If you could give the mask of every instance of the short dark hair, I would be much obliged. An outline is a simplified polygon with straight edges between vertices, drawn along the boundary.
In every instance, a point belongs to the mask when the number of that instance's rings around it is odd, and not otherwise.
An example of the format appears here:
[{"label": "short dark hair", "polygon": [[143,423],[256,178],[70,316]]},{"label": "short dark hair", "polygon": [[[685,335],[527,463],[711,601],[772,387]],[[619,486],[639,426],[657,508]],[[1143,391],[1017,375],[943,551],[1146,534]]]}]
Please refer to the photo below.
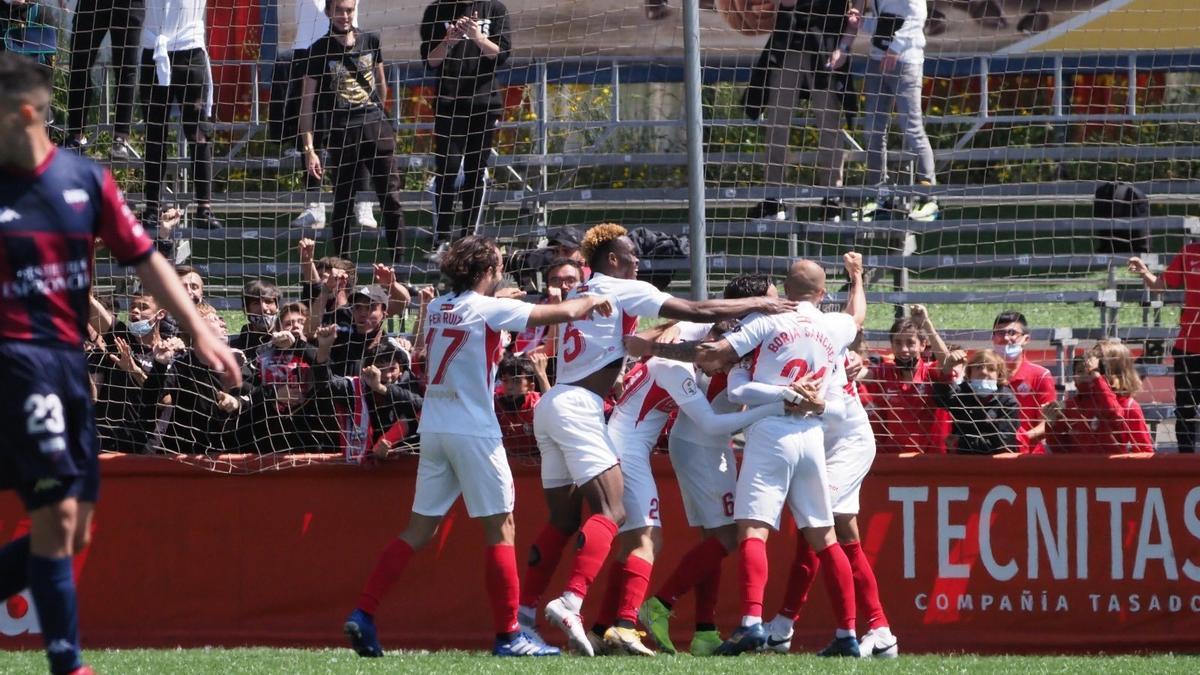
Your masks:
[{"label": "short dark hair", "polygon": [[923,340],[924,338],[921,330],[915,322],[911,318],[906,317],[895,320],[889,330],[889,340],[901,333],[912,332],[916,333],[918,337]]},{"label": "short dark hair", "polygon": [[1013,310],[1007,310],[997,315],[993,323],[993,330],[998,326],[1013,323],[1017,323],[1021,325],[1023,333],[1028,331],[1028,322],[1025,316],[1020,312]]},{"label": "short dark hair", "polygon": [[244,284],[242,293],[243,299],[278,299],[280,296],[280,292],[276,284],[268,280],[262,279],[252,279]]},{"label": "short dark hair", "polygon": [[545,273],[548,275],[551,270],[564,266],[571,266],[579,273],[582,281],[582,266],[580,262],[571,258],[559,257],[551,261],[544,269]]},{"label": "short dark hair", "polygon": [[743,274],[728,282],[723,292],[723,298],[728,299],[738,299],[764,296],[772,284],[768,276],[760,274]]},{"label": "short dark hair", "polygon": [[500,378],[511,377],[535,378],[535,374],[532,362],[528,357],[510,355],[503,358],[500,363],[498,369],[498,374]]},{"label": "short dark hair", "polygon": [[9,51],[0,52],[0,99],[14,99],[25,98],[34,91],[42,90],[52,94],[52,85],[48,74],[45,69],[35,61]]},{"label": "short dark hair", "polygon": [[461,293],[471,289],[482,279],[489,269],[501,266],[501,259],[494,240],[486,237],[471,235],[454,242],[443,256],[440,267],[441,271],[450,281],[452,290],[456,293]]},{"label": "short dark hair", "polygon": [[314,262],[315,268],[320,272],[335,269],[340,269],[353,276],[356,272],[356,266],[352,261],[336,256],[327,256],[319,259]]},{"label": "short dark hair", "polygon": [[399,349],[388,340],[384,340],[378,344],[368,348],[364,353],[362,361],[362,366],[388,367],[394,364],[399,364],[405,368],[409,366],[407,355],[403,350]]},{"label": "short dark hair", "polygon": [[282,318],[289,314],[297,313],[302,315],[307,319],[309,316],[309,310],[307,304],[300,302],[291,302],[282,306],[279,311],[279,317]]}]

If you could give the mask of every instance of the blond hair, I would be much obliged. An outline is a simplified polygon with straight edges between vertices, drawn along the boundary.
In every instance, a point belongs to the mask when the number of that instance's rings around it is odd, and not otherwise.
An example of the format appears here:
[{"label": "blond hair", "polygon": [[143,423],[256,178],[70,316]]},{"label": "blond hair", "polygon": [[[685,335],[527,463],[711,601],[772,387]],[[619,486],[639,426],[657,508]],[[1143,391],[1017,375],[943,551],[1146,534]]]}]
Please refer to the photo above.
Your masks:
[{"label": "blond hair", "polygon": [[969,359],[966,365],[968,373],[972,367],[987,365],[995,366],[998,374],[997,379],[998,386],[1003,387],[1009,385],[1008,368],[1003,358],[993,350],[989,349],[986,349],[975,352]]},{"label": "blond hair", "polygon": [[598,250],[605,245],[627,234],[627,229],[615,223],[602,223],[588,229],[584,236],[580,246],[580,251],[584,258],[590,265],[593,261],[593,257]]},{"label": "blond hair", "polygon": [[1105,378],[1113,390],[1121,396],[1133,396],[1142,390],[1142,383],[1136,371],[1134,360],[1130,351],[1123,343],[1114,339],[1102,339],[1092,349],[1100,361]]}]

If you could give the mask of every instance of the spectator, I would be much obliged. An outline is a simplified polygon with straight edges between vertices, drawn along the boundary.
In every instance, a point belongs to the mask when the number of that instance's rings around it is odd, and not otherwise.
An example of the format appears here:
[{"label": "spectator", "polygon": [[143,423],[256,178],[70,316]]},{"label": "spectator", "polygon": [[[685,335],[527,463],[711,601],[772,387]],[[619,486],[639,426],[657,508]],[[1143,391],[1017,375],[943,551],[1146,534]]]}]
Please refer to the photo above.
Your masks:
[{"label": "spectator", "polygon": [[[888,181],[887,150],[888,131],[893,110],[898,112],[905,147],[916,155],[916,173],[919,184],[932,185],[936,183],[933,152],[924,126],[922,102],[923,72],[925,37],[923,30],[927,14],[926,0],[874,0],[875,15],[867,19],[866,26],[872,36],[865,84],[868,185],[882,185]],[[938,210],[937,202],[930,198],[923,198],[913,211],[912,216],[918,219],[932,219]],[[869,201],[863,208],[864,215],[871,209]]]},{"label": "spectator", "polygon": [[[767,149],[766,183],[769,189],[785,187],[793,116],[799,102],[807,91],[810,114],[814,117],[818,135],[816,184],[825,187],[841,187],[843,179],[844,152],[840,136],[843,116],[843,98],[848,82],[847,61],[841,56],[847,51],[860,17],[860,10],[851,6],[851,0],[779,0],[774,30],[765,48],[775,61],[766,83],[766,104],[764,108]],[[786,214],[780,201],[768,198],[749,215],[754,218],[784,219]],[[826,197],[823,201],[826,220],[840,219],[840,198]]]},{"label": "spectator", "polygon": [[422,397],[415,389],[411,380],[404,377],[410,366],[410,354],[387,340],[367,350],[360,365],[360,374],[348,377],[332,375],[329,360],[336,333],[326,330],[324,339],[319,334],[315,373],[318,390],[327,390],[337,406],[340,445],[349,461],[362,461],[369,451],[383,457],[390,450],[416,438],[416,423],[422,404]]},{"label": "spectator", "polygon": [[[296,0],[296,34],[285,74],[288,79],[284,116],[284,139],[294,144],[285,154],[290,157],[304,157],[297,128],[303,83],[307,67],[309,47],[329,32],[330,23],[325,11],[326,0]],[[292,226],[319,229],[326,225],[325,206],[320,202],[321,181],[305,170],[305,189],[308,199],[305,210],[292,222]],[[330,107],[319,102],[314,117],[314,147],[326,147],[330,121]],[[378,226],[373,213],[371,201],[356,199],[354,211],[356,223],[360,228],[372,229]],[[354,193],[370,192],[370,174],[365,163],[358,163],[355,173]],[[352,19],[353,28],[358,28],[357,12]]]},{"label": "spectator", "polygon": [[498,374],[502,382],[502,391],[496,395],[495,406],[502,433],[504,446],[510,455],[525,458],[537,457],[539,453],[533,433],[533,412],[542,394],[549,390],[550,385],[546,370],[548,358],[542,352],[521,356],[506,356],[499,364]]},{"label": "spectator", "polygon": [[259,351],[269,343],[276,328],[278,319],[280,293],[277,286],[271,281],[260,279],[245,282],[242,292],[243,308],[247,321],[237,336],[232,337],[229,342],[230,346],[244,352],[249,362],[256,363]]},{"label": "spectator", "polygon": [[1140,405],[1133,398],[1142,388],[1132,356],[1127,347],[1115,340],[1102,340],[1081,358],[1075,360],[1076,393],[1067,399],[1065,404],[1054,401],[1044,407],[1047,423],[1047,443],[1053,453],[1091,453],[1114,454],[1130,452],[1154,452],[1153,442]]},{"label": "spectator", "polygon": [[332,314],[339,308],[346,306],[349,300],[348,291],[353,286],[357,271],[354,262],[334,255],[314,260],[316,241],[304,237],[298,244],[299,260],[301,268],[301,302],[312,304],[321,293],[321,288],[336,272],[337,280],[332,284],[324,307],[314,306],[314,310],[322,312],[322,323],[333,323]]},{"label": "spectator", "polygon": [[[495,71],[507,62],[511,51],[507,8],[497,0],[435,0],[425,8],[420,27],[421,55],[427,67],[437,75],[434,139],[435,170],[434,190],[436,196],[435,234],[444,248],[451,242],[473,232],[478,224],[484,197],[484,173],[503,103],[495,84]],[[453,186],[461,169],[465,178],[460,192]],[[457,199],[462,201],[461,213],[454,208]]]},{"label": "spectator", "polygon": [[212,211],[212,145],[210,141],[213,88],[210,64],[206,49],[204,16],[206,0],[147,0],[145,25],[141,35],[142,52],[140,82],[146,122],[145,191],[146,204],[142,220],[147,229],[154,229],[159,223],[163,168],[166,152],[166,137],[171,105],[178,104],[181,110],[184,140],[190,145],[188,152],[192,159],[192,176],[197,202],[194,227],[216,229],[223,226]]},{"label": "spectator", "polygon": [[400,176],[394,165],[395,139],[391,125],[383,110],[387,98],[386,77],[379,37],[376,33],[359,31],[354,25],[358,0],[328,0],[325,7],[330,31],[309,47],[302,90],[300,130],[307,171],[319,181],[326,171],[314,145],[314,102],[320,95],[332,98],[328,164],[334,183],[332,254],[346,258],[350,251],[347,229],[356,180],[361,165],[369,173],[382,210],[384,233],[390,250],[388,262],[399,262],[401,254],[401,230],[403,223]]},{"label": "spectator", "polygon": [[161,387],[149,390],[144,387],[154,366],[155,350],[165,341],[159,332],[159,324],[166,314],[166,310],[160,308],[152,295],[140,292],[131,296],[127,322],[116,321],[110,333],[103,337],[103,341],[108,347],[106,358],[95,365],[100,381],[96,409],[97,425],[103,449],[113,451],[135,453],[150,452],[149,443],[155,424],[157,402]]},{"label": "spectator", "polygon": [[[546,268],[546,287],[544,296],[539,303],[559,303],[568,293],[582,282],[584,275],[582,266],[571,258],[558,258]],[[556,353],[557,337],[557,326],[529,328],[517,335],[514,340],[513,351],[517,354],[540,353],[552,356]]]},{"label": "spectator", "polygon": [[189,265],[176,265],[175,270],[188,296],[196,306],[201,306],[204,302],[204,280],[202,275],[196,267]]},{"label": "spectator", "polygon": [[[316,347],[309,345],[291,350],[274,350],[259,356],[262,367],[259,377],[260,384],[252,390],[249,409],[238,416],[232,446],[241,452],[329,452],[341,446],[335,408],[331,397],[320,395],[315,386],[313,368],[316,361]],[[331,335],[336,329],[331,326],[323,329]]]},{"label": "spectator", "polygon": [[1172,258],[1162,275],[1154,275],[1140,258],[1134,257],[1128,261],[1129,270],[1139,275],[1147,289],[1160,292],[1170,289],[1184,289],[1183,305],[1180,316],[1180,331],[1173,348],[1175,399],[1175,431],[1179,453],[1194,453],[1197,436],[1197,406],[1200,402],[1200,274],[1195,273],[1200,267],[1200,242],[1186,244],[1178,254]]},{"label": "spectator", "polygon": [[389,300],[387,292],[379,285],[366,285],[356,290],[352,296],[350,306],[337,311],[336,338],[331,347],[330,365],[331,371],[335,376],[351,376],[358,375],[364,357],[369,349],[379,344],[383,334],[383,324]]},{"label": "spectator", "polygon": [[944,453],[946,438],[949,432],[948,418],[939,418],[932,396],[932,386],[937,365],[936,361],[925,360],[922,356],[927,346],[927,339],[923,336],[924,324],[912,319],[897,319],[889,330],[893,359],[871,368],[869,378],[865,383],[869,398],[868,410],[877,442],[877,453],[919,452],[924,453]]},{"label": "spectator", "polygon": [[[3,0],[0,4],[0,52],[11,50],[35,60],[52,78],[58,52],[58,38],[59,28],[63,23],[56,7],[46,0]],[[51,113],[47,120],[47,124],[53,125],[54,117]]]},{"label": "spectator", "polygon": [[1054,380],[1047,369],[1028,360],[1023,353],[1029,340],[1028,323],[1024,315],[1015,311],[1004,311],[994,320],[992,340],[997,352],[1003,356],[1008,367],[1008,377],[1010,385],[1021,407],[1021,425],[1018,435],[1019,451],[1026,454],[1046,454],[1043,439],[1045,435],[1045,426],[1043,406],[1058,399]]},{"label": "spectator", "polygon": [[[942,362],[941,378],[934,385],[934,399],[939,406],[948,410],[953,420],[952,433],[954,451],[960,454],[979,454],[988,455],[1018,451],[1017,430],[1019,425],[1020,407],[1009,386],[1005,361],[991,349],[978,351],[968,359],[964,350],[955,350],[946,355]],[[954,371],[965,364],[965,380],[954,379]]]},{"label": "spectator", "polygon": [[66,148],[82,151],[89,145],[84,131],[87,114],[94,104],[94,92],[100,90],[103,82],[91,85],[89,76],[105,36],[109,36],[112,64],[116,72],[116,112],[110,156],[115,159],[132,159],[136,156],[129,143],[138,78],[139,51],[146,12],[146,0],[79,0],[74,12],[70,42],[70,65]]}]

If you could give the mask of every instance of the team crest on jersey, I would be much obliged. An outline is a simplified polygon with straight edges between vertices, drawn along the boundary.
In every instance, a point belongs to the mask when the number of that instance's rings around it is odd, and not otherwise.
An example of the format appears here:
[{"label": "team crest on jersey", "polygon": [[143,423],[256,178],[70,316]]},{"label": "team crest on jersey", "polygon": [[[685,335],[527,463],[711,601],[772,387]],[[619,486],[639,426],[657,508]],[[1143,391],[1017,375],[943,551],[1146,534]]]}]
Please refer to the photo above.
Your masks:
[{"label": "team crest on jersey", "polygon": [[90,201],[90,196],[86,190],[76,188],[64,190],[62,194],[64,201],[78,212],[83,210]]},{"label": "team crest on jersey", "polygon": [[446,303],[441,306],[440,311],[450,311],[455,309],[455,305],[451,303]]},{"label": "team crest on jersey", "polygon": [[1031,389],[1028,383],[1022,382],[1017,386],[1017,391],[1024,393],[1028,393]]},{"label": "team crest on jersey", "polygon": [[687,378],[682,383],[682,389],[684,394],[689,397],[697,395],[698,391],[696,381],[692,378]]}]

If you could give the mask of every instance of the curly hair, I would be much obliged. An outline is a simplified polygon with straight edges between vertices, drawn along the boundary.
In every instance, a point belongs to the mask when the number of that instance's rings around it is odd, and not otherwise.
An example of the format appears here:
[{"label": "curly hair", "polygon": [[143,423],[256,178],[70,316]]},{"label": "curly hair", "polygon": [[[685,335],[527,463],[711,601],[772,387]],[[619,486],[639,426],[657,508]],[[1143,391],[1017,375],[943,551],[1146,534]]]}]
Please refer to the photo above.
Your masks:
[{"label": "curly hair", "polygon": [[590,267],[596,267],[597,259],[599,255],[607,253],[610,245],[621,237],[627,235],[627,229],[615,223],[603,223],[592,227],[585,234],[579,250]]},{"label": "curly hair", "polygon": [[490,238],[471,235],[454,242],[442,258],[440,272],[450,280],[452,290],[456,293],[461,293],[471,289],[482,279],[489,269],[501,266],[501,259],[494,240]]},{"label": "curly hair", "polygon": [[999,386],[1003,387],[1009,385],[1009,370],[1007,365],[1003,358],[996,351],[989,349],[983,349],[971,355],[966,365],[968,372],[972,368],[987,365],[994,367],[998,374],[997,381]]}]

